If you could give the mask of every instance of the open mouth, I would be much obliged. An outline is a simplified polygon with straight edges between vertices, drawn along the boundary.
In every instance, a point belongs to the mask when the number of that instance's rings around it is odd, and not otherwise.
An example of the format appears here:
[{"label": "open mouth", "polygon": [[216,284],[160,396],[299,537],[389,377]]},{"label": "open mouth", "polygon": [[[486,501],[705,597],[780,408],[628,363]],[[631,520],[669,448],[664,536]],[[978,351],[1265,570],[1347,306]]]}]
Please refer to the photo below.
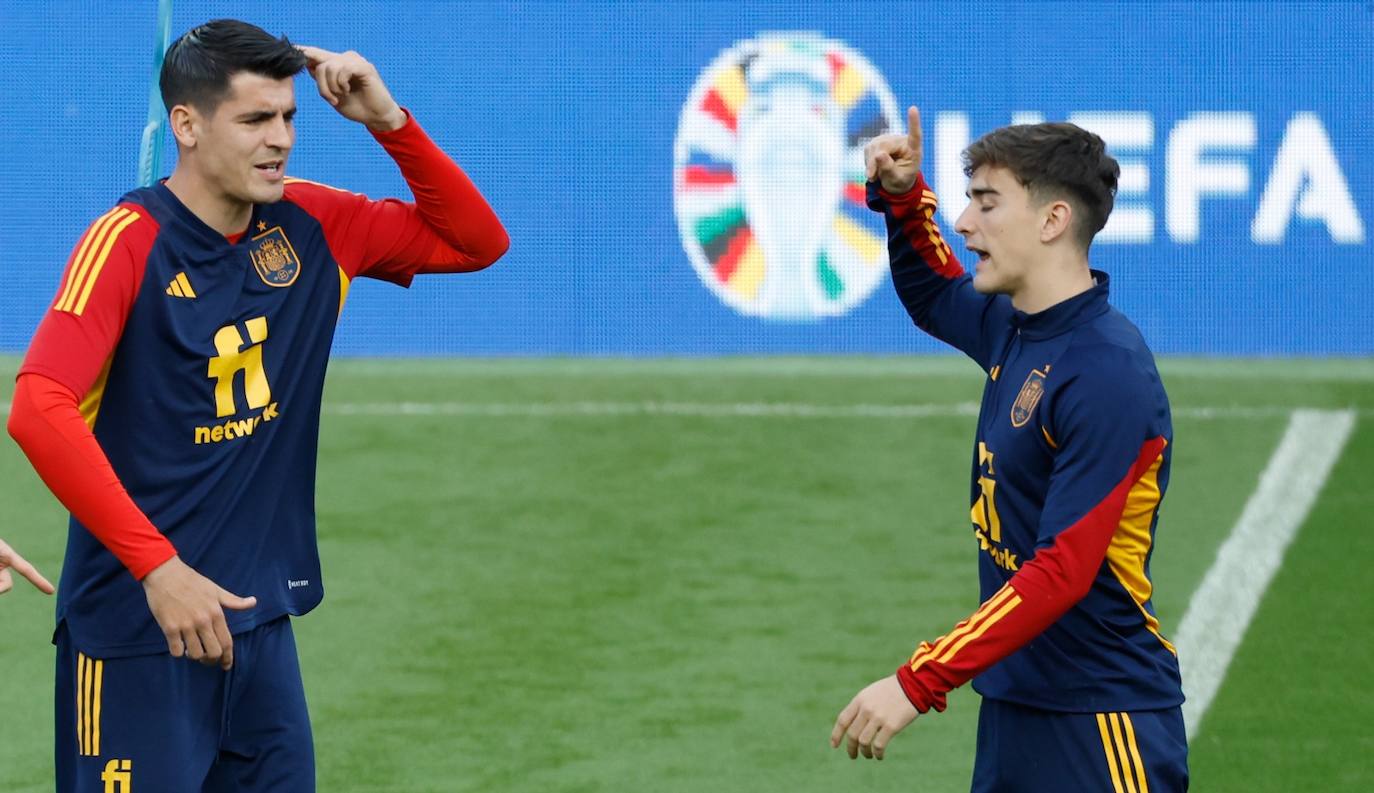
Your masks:
[{"label": "open mouth", "polygon": [[966,246],[970,252],[974,253],[978,258],[979,263],[985,262],[989,257],[989,253],[985,250],[972,246]]},{"label": "open mouth", "polygon": [[281,177],[284,171],[284,160],[273,160],[255,165],[255,169],[270,179],[276,179]]}]

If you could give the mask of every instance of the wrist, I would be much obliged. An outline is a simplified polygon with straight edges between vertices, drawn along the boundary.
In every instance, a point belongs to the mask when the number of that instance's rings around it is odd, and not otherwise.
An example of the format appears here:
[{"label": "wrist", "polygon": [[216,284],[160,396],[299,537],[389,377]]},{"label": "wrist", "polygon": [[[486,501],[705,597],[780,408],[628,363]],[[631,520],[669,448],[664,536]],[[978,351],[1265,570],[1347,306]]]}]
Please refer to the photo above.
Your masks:
[{"label": "wrist", "polygon": [[393,109],[379,120],[367,125],[370,130],[376,133],[382,133],[393,132],[406,125],[409,119],[408,113],[397,104]]},{"label": "wrist", "polygon": [[154,566],[138,579],[146,587],[155,583],[162,578],[164,574],[181,563],[179,556],[173,551],[171,555],[161,562]]},{"label": "wrist", "polygon": [[893,189],[881,181],[877,182],[878,191],[882,198],[890,202],[900,202],[913,200],[920,202],[924,197],[929,188],[923,177],[922,173],[918,171],[914,180],[904,189]]},{"label": "wrist", "polygon": [[896,675],[898,683],[908,699],[918,712],[924,714],[933,708],[938,712],[944,712],[946,705],[946,697],[941,693],[933,692],[926,684],[919,680],[908,664],[903,664],[897,671]]}]

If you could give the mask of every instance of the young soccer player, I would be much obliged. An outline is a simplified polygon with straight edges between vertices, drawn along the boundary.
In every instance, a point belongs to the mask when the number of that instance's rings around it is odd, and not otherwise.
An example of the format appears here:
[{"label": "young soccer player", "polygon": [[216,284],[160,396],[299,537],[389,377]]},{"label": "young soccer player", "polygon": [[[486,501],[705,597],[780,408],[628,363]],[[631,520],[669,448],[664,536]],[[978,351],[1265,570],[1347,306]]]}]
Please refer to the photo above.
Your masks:
[{"label": "young soccer player", "polygon": [[[361,275],[407,285],[416,274],[475,271],[493,263],[509,246],[503,226],[471,182],[394,99],[373,66],[356,53],[297,47],[244,22],[220,19],[187,32],[168,49],[159,81],[179,159],[166,182],[129,192],[80,238],[20,370],[8,428],[45,482],[72,514],[57,610],[57,790],[62,791],[309,791],[315,789],[312,739],[289,617],[309,612],[323,596],[315,533],[313,497],[321,391],[334,328],[351,281]],[[307,67],[321,94],[343,117],[366,126],[406,179],[417,201],[381,200],[285,176],[294,138],[294,76]]]},{"label": "young soccer player", "polygon": [[923,712],[944,709],[946,693],[972,678],[981,700],[973,791],[1181,791],[1187,788],[1187,748],[1180,706],[1183,700],[1175,649],[1162,635],[1152,609],[1149,567],[1159,505],[1168,483],[1172,436],[1169,403],[1150,352],[1136,327],[1108,303],[1108,275],[1089,268],[1088,248],[1112,209],[1120,169],[1097,136],[1068,123],[1013,126],[992,131],[963,152],[971,201],[954,226],[978,258],[974,275],[965,272],[935,227],[936,198],[921,176],[922,139],[918,112],[911,108],[908,134],[876,137],[866,148],[869,205],[887,218],[892,276],[897,292],[918,327],[970,355],[987,373],[972,464],[971,511],[983,603],[942,638],[921,645],[898,672],[863,689],[839,714],[830,738],[854,757],[882,758],[889,740]]}]

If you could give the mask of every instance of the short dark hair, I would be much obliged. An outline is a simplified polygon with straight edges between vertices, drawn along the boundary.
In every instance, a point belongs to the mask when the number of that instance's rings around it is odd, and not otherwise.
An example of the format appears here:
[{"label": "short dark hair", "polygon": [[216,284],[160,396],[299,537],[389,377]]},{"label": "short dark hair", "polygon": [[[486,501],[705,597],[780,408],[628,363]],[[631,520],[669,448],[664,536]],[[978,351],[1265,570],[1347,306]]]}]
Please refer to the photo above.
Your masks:
[{"label": "short dark hair", "polygon": [[283,35],[279,40],[253,24],[231,19],[218,19],[191,29],[176,40],[166,52],[159,78],[162,99],[167,110],[179,104],[192,105],[202,112],[213,113],[228,92],[230,80],[235,74],[245,71],[275,79],[284,79],[294,76],[307,66],[307,58]]},{"label": "short dark hair", "polygon": [[1099,136],[1071,123],[1054,122],[1004,127],[987,133],[963,152],[964,172],[968,177],[984,165],[1007,168],[1039,204],[1051,199],[1067,199],[1078,217],[1073,234],[1086,252],[1097,232],[1104,227],[1113,207],[1120,174],[1119,163],[1106,151],[1104,142]]}]

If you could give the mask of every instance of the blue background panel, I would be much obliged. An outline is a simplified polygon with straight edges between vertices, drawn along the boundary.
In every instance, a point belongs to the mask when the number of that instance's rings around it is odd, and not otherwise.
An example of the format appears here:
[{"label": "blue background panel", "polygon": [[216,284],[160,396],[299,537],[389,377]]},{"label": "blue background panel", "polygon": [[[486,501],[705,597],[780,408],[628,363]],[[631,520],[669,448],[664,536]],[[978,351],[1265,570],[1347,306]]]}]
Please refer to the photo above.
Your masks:
[{"label": "blue background panel", "polygon": [[[669,355],[928,352],[940,347],[912,328],[885,282],[843,316],[797,322],[746,316],[727,306],[701,282],[684,249],[674,212],[674,144],[685,103],[700,75],[724,50],[772,31],[810,31],[860,52],[880,73],[899,104],[918,103],[925,119],[928,171],[949,170],[959,151],[934,140],[935,119],[965,120],[974,137],[1029,111],[1050,119],[1100,112],[1145,114],[1150,144],[1118,152],[1145,167],[1149,187],[1123,203],[1150,213],[1154,231],[1144,241],[1095,244],[1091,259],[1113,275],[1114,302],[1136,320],[1157,352],[1228,355],[1374,355],[1374,317],[1366,292],[1374,267],[1369,241],[1374,213],[1373,13],[1362,3],[789,3],[735,2],[307,3],[181,2],[175,6],[173,36],[213,17],[236,15],[302,43],[359,51],[376,63],[395,94],[473,177],[508,225],[514,247],[496,267],[472,276],[420,279],[409,292],[363,281],[352,291],[336,343],[339,353],[377,355]],[[43,3],[0,3],[0,101],[5,223],[0,224],[0,351],[21,352],[54,292],[60,269],[80,232],[134,182],[148,87],[156,3]],[[298,141],[288,172],[372,195],[409,195],[395,168],[364,131],[338,117],[300,77]],[[1318,120],[1349,200],[1330,192],[1330,180],[1302,177],[1297,207],[1345,205],[1359,222],[1359,239],[1340,240],[1322,221],[1292,216],[1278,244],[1255,242],[1252,227],[1290,125],[1302,113]],[[1232,194],[1203,194],[1195,241],[1167,223],[1170,197],[1207,166],[1243,169],[1249,183]],[[1253,145],[1207,148],[1194,167],[1174,163],[1192,119],[1225,112],[1254,127]],[[961,185],[938,181],[944,200],[955,204]],[[971,260],[946,221],[954,251]]]}]

